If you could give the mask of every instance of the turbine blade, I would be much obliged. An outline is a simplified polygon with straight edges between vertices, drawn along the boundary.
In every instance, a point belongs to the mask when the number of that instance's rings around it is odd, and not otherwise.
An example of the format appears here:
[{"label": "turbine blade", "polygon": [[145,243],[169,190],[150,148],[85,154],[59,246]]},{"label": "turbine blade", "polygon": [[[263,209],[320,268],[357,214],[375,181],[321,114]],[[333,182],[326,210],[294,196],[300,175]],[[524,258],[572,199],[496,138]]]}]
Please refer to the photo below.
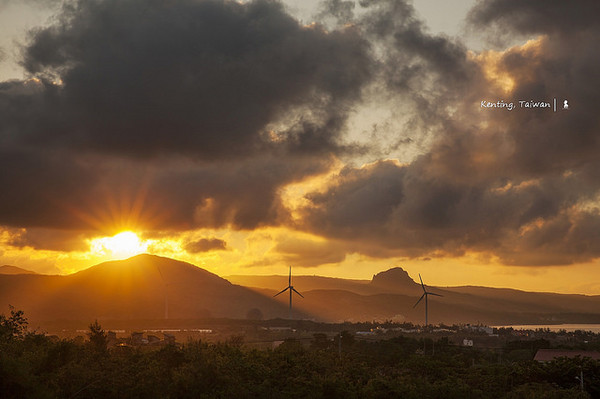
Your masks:
[{"label": "turbine blade", "polygon": [[278,293],[273,296],[275,297],[283,293],[289,289],[291,287],[287,287]]},{"label": "turbine blade", "polygon": [[303,298],[305,297],[294,288],[292,286],[292,290]]},{"label": "turbine blade", "polygon": [[420,280],[422,287],[423,291],[426,292],[426,290],[420,274],[419,275]]},{"label": "turbine blade", "polygon": [[428,292],[429,295],[440,296],[438,297],[443,297],[443,295],[434,293],[432,292]]},{"label": "turbine blade", "polygon": [[289,282],[288,286],[291,286],[291,266],[289,266]]},{"label": "turbine blade", "polygon": [[426,296],[426,293],[424,293],[415,304],[413,307],[414,308],[418,305],[421,300]]}]

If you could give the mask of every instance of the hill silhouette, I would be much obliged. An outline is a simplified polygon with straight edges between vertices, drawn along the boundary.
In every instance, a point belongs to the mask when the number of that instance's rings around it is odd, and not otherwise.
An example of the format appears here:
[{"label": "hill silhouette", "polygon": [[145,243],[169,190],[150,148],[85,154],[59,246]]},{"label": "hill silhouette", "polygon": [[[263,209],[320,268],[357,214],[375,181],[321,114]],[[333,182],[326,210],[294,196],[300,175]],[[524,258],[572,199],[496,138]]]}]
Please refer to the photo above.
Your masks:
[{"label": "hill silhouette", "polygon": [[287,309],[285,305],[247,288],[232,284],[216,275],[193,265],[167,258],[150,255],[139,255],[129,259],[103,263],[71,275],[63,276],[23,275],[0,275],[0,302],[24,310],[31,320],[151,319],[165,319],[165,308],[168,307],[168,317],[172,319],[216,317],[245,318],[249,310],[257,308],[268,318],[287,316]]},{"label": "hill silhouette", "polygon": [[[322,289],[347,291],[360,294],[373,294],[379,291],[372,287],[369,280],[360,280],[336,278],[319,276],[305,276],[301,275],[297,276],[292,276],[294,286],[297,285],[304,291],[317,290]],[[243,275],[232,275],[223,277],[234,283],[248,287],[261,288],[278,291],[286,287],[288,283],[288,275],[275,275],[265,276]]]},{"label": "hill silhouette", "polygon": [[[89,321],[94,320],[164,320],[166,311],[170,320],[215,317],[243,319],[253,310],[258,309],[264,318],[288,317],[288,295],[272,296],[287,286],[289,276],[229,276],[232,282],[191,264],[153,255],[139,255],[126,260],[106,262],[71,275],[57,276],[34,274],[0,274],[0,303],[5,307],[10,304],[24,311],[33,322],[65,320]],[[420,306],[412,308],[422,293],[422,287],[401,268],[394,268],[374,275],[372,280],[353,280],[315,276],[293,276],[294,287],[303,294],[305,298],[294,298],[294,318],[309,318],[329,322],[386,320],[409,321],[419,324],[424,323],[424,309]],[[526,292],[517,290],[467,286],[461,287],[428,287],[428,289],[444,297],[431,297],[429,304],[429,320],[433,323],[537,324],[578,323],[600,323],[600,296],[592,296]]]},{"label": "hill silhouette", "polygon": [[[444,298],[430,297],[429,322],[436,323],[533,324],[585,323],[600,323],[600,296],[573,295],[550,293],[527,292],[518,290],[468,286],[456,287],[426,287]],[[336,279],[313,276],[293,276],[294,286],[305,296],[304,300],[295,302],[298,308],[325,320],[336,321],[357,321],[386,320],[409,321],[420,324],[424,322],[424,311],[422,305],[415,308],[413,306],[422,294],[421,282],[416,282],[401,267],[395,267],[374,275],[371,281]],[[228,280],[251,287],[267,295],[274,293],[287,282],[287,276],[229,276]]]},{"label": "hill silhouette", "polygon": [[377,288],[379,292],[401,293],[414,295],[423,293],[419,283],[417,283],[410,277],[406,271],[399,267],[395,267],[379,273],[373,276],[370,285]]}]

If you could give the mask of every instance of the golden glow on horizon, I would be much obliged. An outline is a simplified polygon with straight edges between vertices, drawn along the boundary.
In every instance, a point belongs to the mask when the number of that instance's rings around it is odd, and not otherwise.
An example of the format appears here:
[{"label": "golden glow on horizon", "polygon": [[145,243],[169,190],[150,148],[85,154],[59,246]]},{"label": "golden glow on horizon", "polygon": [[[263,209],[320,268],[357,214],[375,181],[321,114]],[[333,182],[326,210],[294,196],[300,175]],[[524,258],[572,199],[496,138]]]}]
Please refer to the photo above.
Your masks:
[{"label": "golden glow on horizon", "polygon": [[112,258],[125,258],[143,253],[148,249],[148,242],[143,242],[136,234],[130,231],[125,231],[110,237],[97,238],[90,241],[90,249],[93,254],[101,256],[108,256]]},{"label": "golden glow on horizon", "polygon": [[[301,244],[307,241],[321,241],[316,237],[284,228],[268,227],[250,231],[233,231],[226,229],[201,229],[184,233],[145,239],[130,231],[118,234],[119,239],[105,237],[89,240],[90,250],[69,252],[46,250],[37,250],[29,247],[17,248],[5,243],[12,237],[6,230],[0,234],[0,264],[7,264],[46,274],[70,274],[109,260],[126,258],[144,252],[188,262],[221,276],[236,275],[262,275],[285,274],[290,263],[290,256],[302,256],[302,252],[285,252],[296,248],[283,245],[296,240]],[[338,263],[329,263],[314,267],[300,267],[298,263],[293,263],[298,275],[318,275],[332,277],[370,280],[374,274],[396,266],[402,267],[415,280],[420,273],[427,277],[427,285],[438,286],[475,285],[480,286],[517,288],[523,290],[595,295],[600,295],[600,260],[566,266],[544,267],[521,267],[500,265],[499,260],[484,253],[469,252],[460,257],[438,257],[411,259],[391,255],[381,258],[374,258],[356,253],[347,254],[346,258]],[[185,243],[207,237],[216,237],[227,242],[227,250],[189,253],[183,248]],[[134,248],[129,250],[120,251],[119,248]],[[587,276],[583,281],[580,276]],[[122,236],[123,244],[119,243]]]}]

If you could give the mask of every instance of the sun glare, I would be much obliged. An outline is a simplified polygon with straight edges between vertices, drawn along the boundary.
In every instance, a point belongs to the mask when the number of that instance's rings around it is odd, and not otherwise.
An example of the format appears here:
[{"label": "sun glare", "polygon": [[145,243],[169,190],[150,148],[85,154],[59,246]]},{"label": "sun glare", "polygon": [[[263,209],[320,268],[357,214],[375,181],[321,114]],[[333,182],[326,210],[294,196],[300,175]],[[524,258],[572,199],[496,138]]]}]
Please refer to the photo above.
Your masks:
[{"label": "sun glare", "polygon": [[124,258],[143,253],[147,250],[148,244],[141,241],[139,237],[134,233],[130,231],[125,231],[110,237],[97,238],[91,241],[91,251],[96,254],[104,256],[109,256],[115,258]]}]

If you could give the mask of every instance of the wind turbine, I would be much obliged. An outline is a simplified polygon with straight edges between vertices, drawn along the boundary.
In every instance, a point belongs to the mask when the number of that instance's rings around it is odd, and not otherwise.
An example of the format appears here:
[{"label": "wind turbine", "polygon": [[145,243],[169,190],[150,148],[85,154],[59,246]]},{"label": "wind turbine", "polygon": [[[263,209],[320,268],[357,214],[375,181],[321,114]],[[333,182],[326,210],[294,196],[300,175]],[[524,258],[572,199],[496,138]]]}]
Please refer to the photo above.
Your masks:
[{"label": "wind turbine", "polygon": [[291,281],[291,267],[290,265],[289,272],[289,276],[288,287],[287,287],[278,293],[273,296],[275,297],[283,293],[288,290],[289,290],[289,318],[291,321],[292,317],[292,296],[293,292],[294,292],[304,298],[304,296],[300,293],[292,286]]},{"label": "wind turbine", "polygon": [[428,296],[431,295],[442,297],[444,296],[442,295],[427,291],[420,275],[419,273],[419,276],[421,284],[423,290],[423,294],[422,295],[413,307],[413,309],[417,306],[422,299],[425,298],[425,310],[426,322],[426,326],[428,326]]}]

